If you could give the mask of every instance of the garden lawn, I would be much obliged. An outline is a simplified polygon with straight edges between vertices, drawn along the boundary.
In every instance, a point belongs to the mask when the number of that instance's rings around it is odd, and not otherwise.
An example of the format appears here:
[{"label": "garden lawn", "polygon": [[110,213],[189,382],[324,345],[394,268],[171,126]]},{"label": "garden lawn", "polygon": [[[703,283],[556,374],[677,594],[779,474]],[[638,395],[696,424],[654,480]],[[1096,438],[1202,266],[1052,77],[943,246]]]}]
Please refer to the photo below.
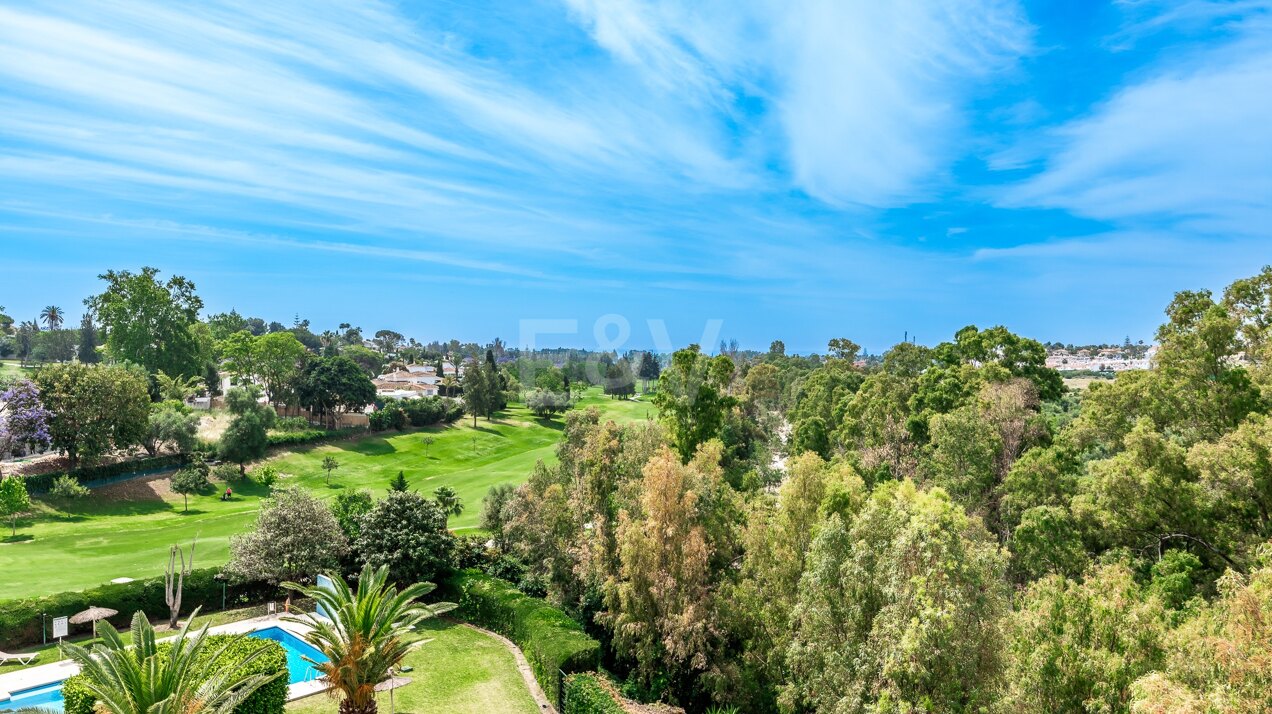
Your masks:
[{"label": "garden lawn", "polygon": [[[182,497],[168,492],[165,478],[128,481],[68,504],[37,500],[34,516],[19,519],[16,539],[3,529],[0,538],[0,600],[84,589],[124,576],[137,579],[162,575],[170,544],[187,545],[198,536],[195,567],[217,566],[228,559],[229,537],[251,529],[266,489],[250,481],[234,485],[235,498],[228,503],[218,500],[224,483],[190,498],[188,513],[183,512]],[[470,417],[450,426],[370,435],[361,439],[309,447],[278,454],[269,461],[286,475],[278,481],[282,485],[300,485],[329,500],[344,489],[366,488],[379,498],[399,470],[404,472],[412,489],[429,496],[437,486],[450,485],[459,493],[466,508],[461,516],[451,518],[450,527],[462,532],[476,527],[482,498],[493,484],[524,482],[537,460],[553,461],[563,420],[539,420],[518,404],[491,422],[481,419],[474,430]],[[649,403],[611,400],[593,389],[579,407],[597,406],[606,418],[622,421],[642,420],[656,412]],[[328,486],[321,462],[329,454],[341,463]]]},{"label": "garden lawn", "polygon": [[33,377],[35,370],[29,367],[21,367],[19,361],[15,360],[0,360],[0,380],[13,377],[14,378],[22,376],[29,377]]},{"label": "garden lawn", "polygon": [[[401,714],[431,714],[437,712],[452,714],[533,714],[539,710],[516,666],[514,657],[503,644],[486,635],[461,625],[445,621],[430,621],[422,629],[423,644],[408,654],[405,663],[415,669],[402,675],[412,679],[412,683],[393,691],[395,711]],[[337,702],[326,695],[316,695],[287,704],[286,714],[330,714],[337,710]],[[379,711],[387,713],[389,709],[389,693],[377,694]]]}]

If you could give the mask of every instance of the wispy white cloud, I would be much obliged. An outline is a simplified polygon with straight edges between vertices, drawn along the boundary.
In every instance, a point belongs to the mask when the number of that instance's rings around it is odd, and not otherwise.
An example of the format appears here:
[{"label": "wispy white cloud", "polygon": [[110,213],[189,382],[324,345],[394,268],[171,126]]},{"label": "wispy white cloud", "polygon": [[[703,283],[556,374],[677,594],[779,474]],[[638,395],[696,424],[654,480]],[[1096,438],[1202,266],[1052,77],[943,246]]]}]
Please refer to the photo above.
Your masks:
[{"label": "wispy white cloud", "polygon": [[769,104],[773,134],[768,147],[788,166],[795,184],[816,198],[837,206],[856,204],[878,207],[902,204],[924,194],[960,152],[958,139],[965,131],[964,105],[968,89],[1013,67],[1016,60],[1030,49],[1031,28],[1015,0],[959,0],[952,2],[846,3],[833,1],[697,3],[674,2],[601,3],[593,0],[568,0],[599,43],[654,84],[719,104],[753,93]]},{"label": "wispy white cloud", "polygon": [[[1058,145],[1039,174],[1005,192],[1002,205],[1055,207],[1130,227],[1170,227],[1202,234],[1266,234],[1272,224],[1272,171],[1272,91],[1263,91],[1272,85],[1272,16],[1257,12],[1238,23],[1228,23],[1231,40],[1167,60],[1084,116],[1059,127],[1045,142]],[[1194,20],[1203,8],[1194,7],[1185,16]],[[1207,10],[1217,10],[1219,3],[1201,3]],[[1231,3],[1222,3],[1225,14],[1234,8]],[[1177,20],[1181,11],[1175,8],[1169,18]]]}]

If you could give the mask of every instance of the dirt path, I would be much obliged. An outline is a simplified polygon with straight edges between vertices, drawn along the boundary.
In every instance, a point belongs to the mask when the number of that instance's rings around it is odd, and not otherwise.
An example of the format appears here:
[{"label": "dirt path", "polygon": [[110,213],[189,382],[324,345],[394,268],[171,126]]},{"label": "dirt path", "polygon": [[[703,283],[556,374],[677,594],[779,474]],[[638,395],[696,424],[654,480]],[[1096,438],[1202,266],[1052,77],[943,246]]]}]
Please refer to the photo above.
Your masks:
[{"label": "dirt path", "polygon": [[[783,418],[778,430],[780,448],[784,448],[790,438],[791,430],[791,425]],[[783,454],[779,452],[774,452],[771,464],[774,469],[785,474],[786,468],[787,457]]]}]

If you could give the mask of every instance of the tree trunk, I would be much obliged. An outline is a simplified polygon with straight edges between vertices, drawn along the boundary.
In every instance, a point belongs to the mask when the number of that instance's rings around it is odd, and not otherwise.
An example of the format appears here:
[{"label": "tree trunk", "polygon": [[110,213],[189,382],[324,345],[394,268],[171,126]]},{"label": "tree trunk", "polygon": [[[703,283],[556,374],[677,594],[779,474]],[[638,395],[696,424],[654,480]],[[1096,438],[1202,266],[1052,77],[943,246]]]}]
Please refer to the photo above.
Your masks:
[{"label": "tree trunk", "polygon": [[359,706],[351,699],[347,698],[341,701],[338,710],[340,714],[376,714],[377,710],[377,704],[374,697],[363,706]]}]

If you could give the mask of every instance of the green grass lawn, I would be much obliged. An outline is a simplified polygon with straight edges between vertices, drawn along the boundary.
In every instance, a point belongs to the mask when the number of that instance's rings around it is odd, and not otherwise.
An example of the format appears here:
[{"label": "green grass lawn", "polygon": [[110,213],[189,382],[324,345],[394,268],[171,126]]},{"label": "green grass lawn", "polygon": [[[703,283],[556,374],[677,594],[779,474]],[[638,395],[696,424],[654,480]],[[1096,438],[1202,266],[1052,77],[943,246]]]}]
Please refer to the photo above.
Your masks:
[{"label": "green grass lawn", "polygon": [[[227,561],[229,538],[250,528],[266,489],[248,482],[234,488],[236,496],[232,502],[219,502],[218,489],[190,498],[189,513],[183,512],[181,496],[143,491],[126,500],[107,500],[95,495],[69,505],[37,501],[34,515],[20,520],[17,538],[10,538],[6,528],[0,536],[0,599],[84,589],[120,577],[142,578],[161,575],[171,543],[187,544],[198,535],[195,567],[215,566]],[[362,439],[299,449],[270,460],[287,476],[278,483],[301,485],[328,499],[343,489],[363,488],[380,497],[397,471],[404,471],[412,488],[429,495],[438,486],[451,485],[466,504],[464,514],[451,520],[451,527],[461,532],[476,527],[482,498],[492,484],[524,482],[537,459],[552,461],[562,422],[539,420],[518,404],[491,423],[480,419],[475,429],[470,418],[446,427],[379,434]],[[579,407],[597,406],[606,417],[619,421],[641,420],[655,413],[648,403],[611,400],[593,389]],[[341,463],[328,486],[320,463],[330,454]],[[434,438],[431,446],[424,445],[425,436]]]},{"label": "green grass lawn", "polygon": [[29,367],[25,368],[21,367],[18,360],[9,360],[0,360],[0,379],[12,377],[25,376],[30,377],[34,375],[34,369]]},{"label": "green grass lawn", "polygon": [[[444,621],[431,621],[425,626],[422,636],[424,643],[407,656],[405,663],[415,669],[402,675],[413,679],[411,683],[394,691],[395,711],[401,714],[426,714],[437,712],[452,714],[532,714],[539,711],[516,666],[514,657],[503,644],[486,635],[458,624]],[[338,701],[324,695],[316,695],[287,704],[287,714],[331,714],[337,711]],[[377,703],[380,712],[389,712],[389,693],[379,693]]]}]

